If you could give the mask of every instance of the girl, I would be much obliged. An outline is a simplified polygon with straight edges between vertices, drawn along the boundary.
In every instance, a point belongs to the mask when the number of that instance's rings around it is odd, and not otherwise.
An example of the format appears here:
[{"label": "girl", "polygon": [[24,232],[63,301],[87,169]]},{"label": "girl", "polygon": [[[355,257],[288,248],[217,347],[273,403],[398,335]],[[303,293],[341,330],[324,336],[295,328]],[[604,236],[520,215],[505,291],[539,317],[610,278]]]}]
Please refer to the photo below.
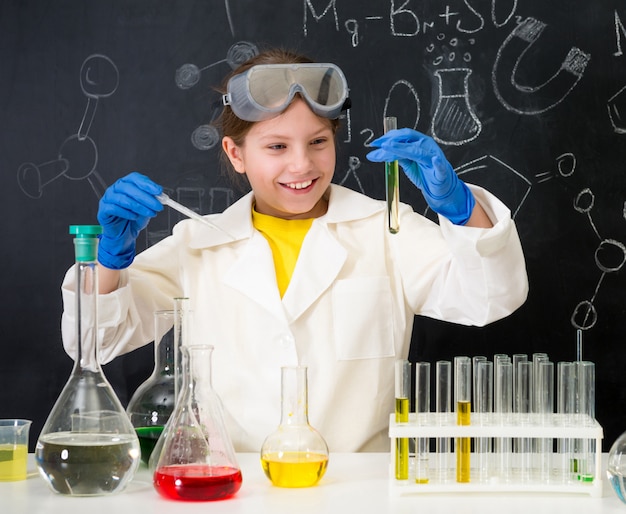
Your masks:
[{"label": "girl", "polygon": [[[422,191],[431,208],[439,214],[439,225],[401,205],[399,234],[387,232],[385,203],[331,183],[336,159],[335,136],[340,113],[348,104],[346,81],[340,69],[331,64],[315,64],[300,55],[278,50],[263,52],[234,71],[225,81],[223,113],[220,120],[223,156],[235,173],[249,182],[252,191],[211,220],[231,236],[189,219],[176,224],[171,236],[135,256],[135,238],[163,207],[155,197],[163,189],[145,176],[134,172],[112,184],[100,201],[98,219],[104,230],[99,247],[101,358],[106,362],[151,341],[153,311],[172,308],[174,297],[190,297],[194,323],[192,342],[214,344],[214,386],[224,405],[228,429],[237,451],[259,451],[265,437],[274,431],[280,419],[280,366],[304,365],[309,367],[309,411],[311,424],[323,434],[332,452],[388,451],[387,425],[394,406],[394,360],[408,356],[414,314],[462,324],[484,325],[510,314],[524,302],[528,290],[521,244],[507,208],[484,189],[462,183],[433,139],[409,129],[394,130],[371,144],[377,148],[367,156],[374,161],[399,160],[404,172]],[[65,349],[74,353],[73,273],[69,272],[62,286],[65,309],[62,322]]]}]

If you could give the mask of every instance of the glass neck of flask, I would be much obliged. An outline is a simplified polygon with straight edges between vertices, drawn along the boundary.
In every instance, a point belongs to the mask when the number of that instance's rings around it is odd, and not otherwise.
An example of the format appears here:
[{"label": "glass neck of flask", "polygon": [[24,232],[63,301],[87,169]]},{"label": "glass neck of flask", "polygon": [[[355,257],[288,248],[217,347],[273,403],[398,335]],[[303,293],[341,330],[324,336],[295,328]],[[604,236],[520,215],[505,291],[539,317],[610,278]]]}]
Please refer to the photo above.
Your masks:
[{"label": "glass neck of flask", "polygon": [[174,376],[175,372],[175,355],[174,332],[172,326],[175,320],[174,310],[166,310],[164,311],[156,311],[154,317],[155,336],[154,345],[154,361],[155,359],[154,373],[157,377]]},{"label": "glass neck of flask", "polygon": [[307,367],[299,366],[294,367],[285,367],[281,368],[281,403],[282,407],[281,418],[281,425],[287,425],[308,424],[308,398]]},{"label": "glass neck of flask", "polygon": [[212,390],[211,363],[213,349],[214,347],[210,345],[194,345],[190,346],[183,346],[180,348],[182,355],[182,388],[183,394],[189,394],[192,402],[202,400],[204,394],[210,394]]},{"label": "glass neck of flask", "polygon": [[101,370],[97,355],[98,332],[97,311],[98,289],[98,267],[96,261],[76,261],[76,323],[77,345],[77,356],[74,367],[74,371],[81,370],[96,372],[100,372]]}]

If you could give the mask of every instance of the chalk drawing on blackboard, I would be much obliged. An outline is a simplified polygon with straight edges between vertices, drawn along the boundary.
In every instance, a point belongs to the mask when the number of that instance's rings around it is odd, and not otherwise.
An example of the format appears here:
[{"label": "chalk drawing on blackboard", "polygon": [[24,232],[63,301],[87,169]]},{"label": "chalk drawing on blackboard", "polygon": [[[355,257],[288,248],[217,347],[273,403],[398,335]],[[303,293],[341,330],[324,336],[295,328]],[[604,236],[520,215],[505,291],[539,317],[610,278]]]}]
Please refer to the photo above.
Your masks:
[{"label": "chalk drawing on blackboard", "polygon": [[431,121],[430,131],[433,138],[439,143],[449,145],[461,145],[477,138],[482,129],[482,125],[470,104],[469,97],[469,77],[473,70],[468,68],[437,69],[434,74],[438,81],[438,97],[435,112]]},{"label": "chalk drawing on blackboard", "polygon": [[[175,82],[178,88],[183,90],[190,89],[198,84],[200,80],[202,72],[218,64],[227,63],[231,69],[234,69],[247,60],[255,56],[259,53],[257,46],[253,43],[245,41],[240,41],[230,46],[227,52],[226,58],[219,60],[201,68],[194,64],[186,63],[180,66],[175,73]],[[220,137],[216,128],[212,126],[211,122],[219,115],[219,110],[214,109],[209,123],[203,124],[197,127],[192,131],[191,138],[192,145],[198,150],[205,151],[214,147],[220,142]]]},{"label": "chalk drawing on blackboard", "polygon": [[[174,224],[184,218],[171,209],[166,209],[150,222],[150,223],[145,231],[146,235],[146,246],[150,247],[170,235]],[[192,210],[200,214],[206,214],[204,207],[204,201],[206,190],[202,187],[179,186],[174,189],[170,187],[164,187],[163,189],[166,194]],[[227,187],[211,187],[209,190],[209,200],[208,213],[218,213],[222,212],[232,204],[234,200],[234,194],[232,189]]]},{"label": "chalk drawing on blackboard", "polygon": [[626,260],[626,245],[614,239],[602,238],[593,221],[591,213],[595,203],[595,198],[591,189],[586,188],[579,192],[574,201],[574,209],[578,212],[586,214],[592,229],[600,241],[594,255],[595,263],[601,273],[591,299],[582,301],[577,304],[571,316],[571,323],[575,329],[590,330],[597,322],[597,312],[594,303],[604,279],[607,274],[617,272],[622,269]]},{"label": "chalk drawing on blackboard", "polygon": [[202,72],[212,67],[226,62],[233,70],[247,60],[258,54],[258,47],[253,43],[244,41],[240,41],[232,45],[227,52],[226,58],[219,60],[201,68],[194,64],[190,63],[185,63],[178,68],[175,73],[175,84],[181,89],[190,89],[199,82]]},{"label": "chalk drawing on blackboard", "polygon": [[119,72],[114,62],[105,55],[97,54],[92,54],[83,61],[80,71],[80,83],[82,91],[87,97],[87,104],[77,133],[66,138],[59,148],[57,159],[44,162],[40,164],[29,162],[22,163],[18,168],[17,177],[18,184],[23,193],[30,198],[37,199],[41,198],[43,194],[43,188],[61,177],[76,181],[87,180],[98,199],[103,195],[106,188],[106,184],[96,169],[98,161],[98,152],[95,142],[88,136],[97,108],[99,99],[111,96],[116,91],[119,84]]},{"label": "chalk drawing on blackboard", "polygon": [[[405,80],[397,80],[391,87],[385,99],[383,114],[383,118],[389,116],[396,116],[400,121],[403,126],[408,127],[416,128],[420,119],[421,111],[421,103],[418,93],[412,84]],[[398,109],[398,112],[393,112],[392,101]],[[406,93],[401,90],[406,88]]]},{"label": "chalk drawing on blackboard", "polygon": [[575,172],[577,163],[575,155],[569,151],[558,156],[556,160],[557,164],[556,171],[549,171],[537,173],[535,176],[538,183],[542,183],[556,177],[557,175],[565,178],[570,176]]},{"label": "chalk drawing on blackboard", "polygon": [[194,147],[200,150],[207,150],[212,148],[217,145],[220,140],[220,136],[218,130],[212,125],[208,124],[204,124],[197,127],[192,133],[191,140]]},{"label": "chalk drawing on blackboard", "polygon": [[232,36],[234,36],[234,27],[230,10],[230,4],[229,0],[225,0],[225,9],[229,25],[230,31]]},{"label": "chalk drawing on blackboard", "polygon": [[105,98],[112,95],[117,89],[119,82],[119,73],[117,68],[113,61],[105,55],[97,54],[93,54],[86,59],[81,66],[80,75],[80,82],[82,91],[87,97],[87,104],[78,132],[78,138],[81,140],[87,136],[94,118],[98,103],[99,98]]},{"label": "chalk drawing on blackboard", "polygon": [[609,119],[614,131],[619,134],[626,134],[626,86],[625,86],[608,100],[607,105]]},{"label": "chalk drawing on blackboard", "polygon": [[479,158],[463,164],[456,168],[457,175],[467,182],[478,185],[489,184],[488,189],[508,206],[511,211],[514,220],[530,193],[532,184],[523,174],[501,160],[491,155],[486,155]]},{"label": "chalk drawing on blackboard", "polygon": [[339,183],[339,185],[343,185],[352,189],[357,190],[364,194],[365,192],[357,172],[361,165],[361,162],[359,158],[355,156],[350,156],[348,160],[348,169]]},{"label": "chalk drawing on blackboard", "polygon": [[210,204],[209,205],[209,213],[217,213],[222,212],[233,203],[234,196],[232,188],[220,187],[212,187],[209,191]]},{"label": "chalk drawing on blackboard", "polygon": [[590,59],[590,55],[575,47],[571,47],[559,68],[550,78],[540,85],[534,87],[518,84],[516,75],[526,53],[537,41],[546,27],[545,23],[529,17],[517,25],[507,37],[498,50],[492,70],[492,83],[494,91],[498,99],[507,110],[519,114],[532,115],[542,113],[560,104],[576,86],[583,76]]}]

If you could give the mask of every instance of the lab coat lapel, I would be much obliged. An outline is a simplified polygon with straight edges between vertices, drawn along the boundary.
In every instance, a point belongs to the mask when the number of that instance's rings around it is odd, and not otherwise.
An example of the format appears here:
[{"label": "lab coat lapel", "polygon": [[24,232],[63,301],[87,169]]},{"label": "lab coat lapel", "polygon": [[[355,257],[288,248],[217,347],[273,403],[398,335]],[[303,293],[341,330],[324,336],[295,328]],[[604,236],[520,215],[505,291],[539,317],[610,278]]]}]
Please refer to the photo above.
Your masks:
[{"label": "lab coat lapel", "polygon": [[224,283],[237,290],[263,307],[278,319],[284,320],[285,316],[276,282],[274,265],[271,250],[266,240],[260,233],[255,231],[242,253],[236,260],[233,265],[223,279]]},{"label": "lab coat lapel", "polygon": [[295,269],[288,288],[283,298],[283,306],[290,323],[296,320],[307,308],[311,306],[334,281],[342,267],[347,257],[347,250],[329,233],[327,225],[317,220],[312,226],[303,242]]}]

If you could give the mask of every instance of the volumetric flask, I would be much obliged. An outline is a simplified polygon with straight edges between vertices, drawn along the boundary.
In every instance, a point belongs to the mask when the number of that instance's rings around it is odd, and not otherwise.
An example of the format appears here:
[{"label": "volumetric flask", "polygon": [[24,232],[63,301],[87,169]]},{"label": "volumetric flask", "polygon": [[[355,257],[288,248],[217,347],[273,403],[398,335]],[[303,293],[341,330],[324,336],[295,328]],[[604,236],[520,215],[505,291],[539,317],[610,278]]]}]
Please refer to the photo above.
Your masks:
[{"label": "volumetric flask", "polygon": [[141,449],[141,459],[147,466],[151,454],[162,431],[174,408],[175,399],[174,310],[163,310],[154,312],[154,368],[151,376],[139,386],[133,395],[126,409],[131,421],[137,433]]},{"label": "volumetric flask", "polygon": [[71,226],[70,233],[77,236],[74,240],[76,260],[75,271],[77,352],[72,372],[45,423],[35,449],[36,462],[40,473],[54,492],[74,496],[89,496],[107,494],[122,491],[134,475],[139,463],[140,455],[138,438],[122,405],[102,372],[97,356],[97,298],[98,294],[97,259],[98,236],[101,232],[100,226]]},{"label": "volumetric flask", "polygon": [[182,390],[166,428],[162,435],[162,448],[158,457],[153,478],[154,487],[162,497],[177,500],[200,501],[225,499],[233,495],[241,488],[242,475],[236,459],[232,443],[225,426],[220,399],[214,391],[211,382],[211,357],[214,346],[204,345],[181,346],[183,379]]},{"label": "volumetric flask", "polygon": [[281,487],[307,487],[316,485],[326,471],[329,453],[327,445],[321,434],[310,425],[308,419],[308,401],[307,368],[302,366],[281,368],[281,419],[279,427],[265,439],[261,449],[261,464],[266,475],[274,485]]}]

